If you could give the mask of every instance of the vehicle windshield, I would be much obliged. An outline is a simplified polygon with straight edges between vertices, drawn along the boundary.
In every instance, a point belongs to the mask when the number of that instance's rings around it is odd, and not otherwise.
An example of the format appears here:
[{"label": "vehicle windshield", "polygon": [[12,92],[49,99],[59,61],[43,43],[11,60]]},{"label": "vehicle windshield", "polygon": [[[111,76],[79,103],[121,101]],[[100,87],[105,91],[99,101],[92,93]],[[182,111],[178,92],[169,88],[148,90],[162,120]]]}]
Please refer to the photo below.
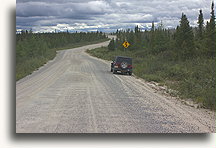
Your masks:
[{"label": "vehicle windshield", "polygon": [[132,64],[132,59],[130,58],[121,57],[117,57],[116,60],[117,63],[120,63],[124,61],[128,63],[128,64]]}]

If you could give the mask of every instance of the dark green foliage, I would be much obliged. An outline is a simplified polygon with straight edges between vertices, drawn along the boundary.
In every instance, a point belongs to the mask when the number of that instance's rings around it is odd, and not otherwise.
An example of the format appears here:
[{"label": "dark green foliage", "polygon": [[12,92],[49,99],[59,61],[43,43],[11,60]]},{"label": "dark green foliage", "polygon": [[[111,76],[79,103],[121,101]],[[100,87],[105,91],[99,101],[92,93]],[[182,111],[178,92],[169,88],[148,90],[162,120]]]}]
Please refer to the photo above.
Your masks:
[{"label": "dark green foliage", "polygon": [[155,29],[154,22],[152,22],[151,32],[152,30],[152,33]]},{"label": "dark green foliage", "polygon": [[18,80],[29,74],[44,64],[49,60],[54,58],[56,54],[56,51],[61,49],[61,48],[65,49],[92,43],[107,40],[107,38],[102,32],[90,33],[83,33],[85,32],[77,33],[70,33],[66,32],[56,33],[38,33],[34,34],[31,30],[29,31],[25,30],[27,31],[22,30],[21,34],[16,34],[16,79]]},{"label": "dark green foliage", "polygon": [[[170,88],[176,90],[173,95],[178,96],[185,99],[189,98],[194,100],[195,102],[202,103],[205,108],[215,109],[216,96],[215,87],[215,36],[214,8],[212,3],[212,9],[210,22],[204,27],[202,14],[201,10],[198,22],[198,31],[201,33],[197,33],[194,28],[190,28],[189,22],[185,14],[182,14],[180,24],[176,29],[168,30],[164,28],[162,22],[156,27],[153,22],[150,31],[141,31],[137,25],[134,30],[121,30],[116,32],[117,38],[115,42],[116,50],[109,50],[105,47],[87,51],[94,56],[108,60],[112,60],[116,56],[128,56],[133,58],[133,65],[134,67],[133,72],[138,76],[143,78],[148,81],[155,81],[166,85]],[[131,44],[124,53],[122,43],[126,40]]]},{"label": "dark green foliage", "polygon": [[206,32],[205,43],[206,47],[205,54],[209,57],[215,57],[216,48],[215,39],[215,21],[214,8],[214,4],[212,1],[211,14],[210,22],[207,22],[206,28]]},{"label": "dark green foliage", "polygon": [[214,2],[212,2],[211,11],[210,25],[210,28],[213,29],[215,28],[215,19],[214,6]]},{"label": "dark green foliage", "polygon": [[116,56],[128,56],[133,58],[133,64],[134,68],[133,71],[135,75],[145,79],[145,80],[158,82],[166,85],[170,88],[177,90],[173,95],[182,97],[183,98],[189,98],[194,100],[195,102],[202,103],[204,107],[214,109],[216,100],[215,83],[215,59],[197,58],[181,61],[170,61],[169,58],[163,58],[163,53],[156,55],[146,54],[146,52],[141,50],[135,50],[123,52],[120,50],[109,51],[108,48],[104,47],[103,48],[99,48],[92,50],[86,51],[94,56],[111,61]]},{"label": "dark green foliage", "polygon": [[180,22],[180,26],[177,27],[175,35],[176,47],[177,47],[176,49],[179,54],[177,55],[179,56],[178,59],[187,59],[195,56],[195,52],[194,37],[192,29],[192,27],[190,27],[189,22],[185,14],[182,13],[182,16]]},{"label": "dark green foliage", "polygon": [[197,35],[199,39],[203,39],[204,26],[204,22],[202,10],[200,10],[200,13],[198,19],[198,23],[197,21],[198,25],[198,31]]},{"label": "dark green foliage", "polygon": [[108,46],[108,49],[112,51],[115,50],[115,43],[114,39],[111,39],[111,40]]}]

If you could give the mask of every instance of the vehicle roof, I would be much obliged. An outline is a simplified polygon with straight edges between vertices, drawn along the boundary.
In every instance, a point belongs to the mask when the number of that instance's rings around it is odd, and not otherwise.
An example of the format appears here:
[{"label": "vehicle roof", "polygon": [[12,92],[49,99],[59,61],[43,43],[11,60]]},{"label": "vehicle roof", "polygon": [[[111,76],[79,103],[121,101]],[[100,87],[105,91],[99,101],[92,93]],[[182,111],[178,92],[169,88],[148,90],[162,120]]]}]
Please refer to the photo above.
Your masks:
[{"label": "vehicle roof", "polygon": [[121,58],[128,58],[133,59],[131,57],[121,56],[116,56],[116,58],[120,57]]}]

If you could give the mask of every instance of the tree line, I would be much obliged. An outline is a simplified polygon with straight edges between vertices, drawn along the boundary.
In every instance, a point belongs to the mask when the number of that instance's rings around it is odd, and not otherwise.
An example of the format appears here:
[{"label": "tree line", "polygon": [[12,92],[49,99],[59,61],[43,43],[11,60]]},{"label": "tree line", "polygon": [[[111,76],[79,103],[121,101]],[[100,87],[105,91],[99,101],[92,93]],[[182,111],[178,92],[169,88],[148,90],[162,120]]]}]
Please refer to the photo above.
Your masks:
[{"label": "tree line", "polygon": [[[161,83],[161,85],[165,84],[169,88],[177,91],[173,91],[170,93],[176,96],[180,96],[180,98],[191,99],[198,103],[202,103],[204,107],[215,109],[216,105],[215,77],[216,73],[215,66],[215,53],[216,49],[215,42],[215,20],[214,5],[213,1],[211,7],[210,20],[204,23],[203,13],[200,9],[197,18],[197,27],[191,27],[188,19],[185,13],[181,13],[181,18],[178,26],[173,29],[166,29],[161,21],[157,26],[152,21],[152,27],[148,30],[143,31],[136,25],[134,30],[126,29],[128,30],[118,30],[113,34],[116,34],[117,38],[111,40],[107,48],[102,48],[89,51],[89,53],[100,58],[109,60],[113,60],[114,57],[119,55],[132,57],[134,66],[133,70],[134,74],[148,81],[153,81]],[[128,41],[130,45],[126,50],[122,45],[123,41]]]},{"label": "tree line", "polygon": [[189,21],[187,18],[186,14],[182,13],[180,24],[174,29],[168,29],[164,28],[163,23],[159,23],[158,27],[155,27],[154,22],[152,22],[152,26],[150,30],[141,31],[137,25],[134,30],[126,29],[128,30],[117,30],[116,34],[117,36],[116,40],[112,39],[109,44],[108,49],[112,51],[115,50],[123,50],[122,42],[127,41],[132,45],[126,50],[146,50],[146,54],[150,53],[151,54],[158,54],[164,52],[164,54],[167,54],[167,58],[171,58],[171,60],[184,60],[195,57],[200,56],[204,56],[210,58],[215,57],[215,20],[214,8],[214,4],[212,1],[211,11],[211,15],[210,20],[205,25],[202,10],[200,10],[197,22],[198,27],[193,28],[189,25]]},{"label": "tree line", "polygon": [[17,80],[25,76],[44,64],[45,63],[49,60],[55,57],[56,53],[56,51],[61,49],[62,48],[70,48],[75,47],[81,45],[89,44],[93,42],[99,42],[105,40],[107,40],[107,36],[103,33],[98,31],[96,32],[78,32],[72,33],[66,32],[52,33],[34,33],[30,30],[22,30],[20,34],[16,34],[16,78]]},{"label": "tree line", "polygon": [[63,47],[66,46],[76,44],[78,43],[89,42],[107,38],[105,34],[101,32],[89,32],[71,33],[67,32],[53,33],[31,33],[33,32],[27,30],[23,30],[20,34],[16,34],[16,62],[19,63],[29,58],[40,57],[49,57],[50,53],[52,55],[50,52],[50,49]]}]

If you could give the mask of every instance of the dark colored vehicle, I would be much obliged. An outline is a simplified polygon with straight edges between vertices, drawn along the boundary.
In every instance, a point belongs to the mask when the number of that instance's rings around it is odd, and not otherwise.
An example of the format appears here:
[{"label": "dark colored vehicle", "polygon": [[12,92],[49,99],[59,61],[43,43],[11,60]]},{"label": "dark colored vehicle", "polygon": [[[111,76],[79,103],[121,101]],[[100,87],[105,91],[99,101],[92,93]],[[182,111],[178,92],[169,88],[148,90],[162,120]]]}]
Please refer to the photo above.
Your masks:
[{"label": "dark colored vehicle", "polygon": [[120,72],[124,74],[129,73],[127,74],[132,75],[132,58],[128,57],[118,56],[113,61],[111,64],[111,73],[112,71],[114,75],[115,73]]}]

